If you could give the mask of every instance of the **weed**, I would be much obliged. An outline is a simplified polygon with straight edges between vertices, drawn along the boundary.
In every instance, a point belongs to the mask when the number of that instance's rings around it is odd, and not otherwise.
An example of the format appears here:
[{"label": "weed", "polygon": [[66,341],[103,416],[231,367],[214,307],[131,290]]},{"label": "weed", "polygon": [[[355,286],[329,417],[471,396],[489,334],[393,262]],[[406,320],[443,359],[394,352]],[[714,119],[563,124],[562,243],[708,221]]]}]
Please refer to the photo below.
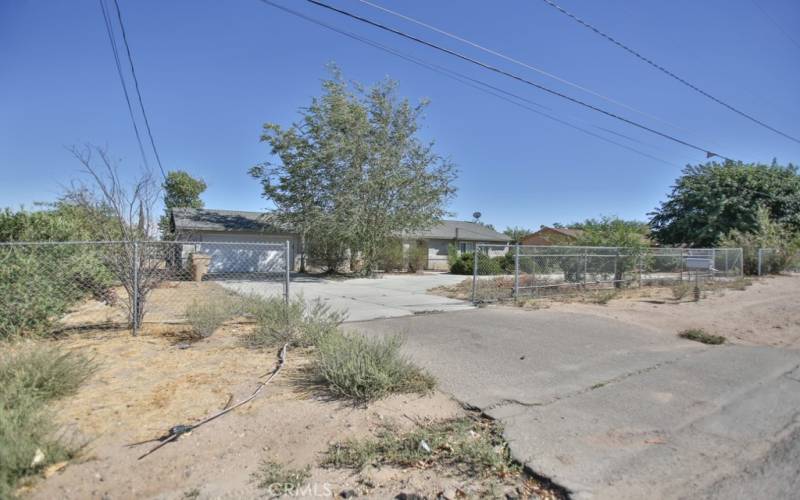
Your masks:
[{"label": "weed", "polygon": [[674,285],[671,288],[673,296],[676,301],[679,301],[686,297],[692,290],[693,286],[688,283],[682,282]]},{"label": "weed", "polygon": [[25,400],[33,400],[37,402],[44,402],[73,394],[88,378],[96,368],[95,362],[82,355],[57,348],[34,343],[20,346],[0,356],[0,386],[3,390],[0,396],[0,404],[12,407],[18,402]]},{"label": "weed", "polygon": [[314,374],[318,382],[326,386],[336,396],[350,399],[358,403],[364,403],[384,397],[392,393],[427,393],[435,387],[435,378],[409,361],[400,352],[402,341],[398,336],[378,339],[368,338],[362,335],[336,332],[322,337],[317,347],[317,355],[313,367]]},{"label": "weed", "polygon": [[190,490],[188,490],[183,494],[183,498],[187,500],[193,500],[199,498],[201,492],[198,488],[194,488]]},{"label": "weed", "polygon": [[267,347],[287,343],[295,347],[307,347],[317,345],[322,338],[337,331],[339,326],[345,318],[346,314],[332,309],[318,300],[308,303],[301,297],[296,297],[287,302],[283,298],[277,297],[264,298],[250,295],[243,300],[242,310],[246,314],[254,318],[256,322],[256,327],[244,340],[250,347]]},{"label": "weed", "polygon": [[210,336],[226,321],[232,318],[239,311],[241,306],[233,299],[228,297],[221,297],[213,300],[205,301],[201,302],[196,300],[186,308],[185,315],[190,325],[193,333],[200,338],[206,338]]},{"label": "weed", "polygon": [[322,466],[359,469],[372,464],[405,467],[417,467],[421,465],[453,467],[466,475],[485,477],[502,476],[519,472],[519,466],[512,461],[507,446],[501,436],[501,430],[490,421],[470,418],[458,418],[426,424],[403,434],[391,427],[386,427],[379,431],[376,437],[359,440],[350,440],[331,445],[325,455]]},{"label": "weed", "polygon": [[0,452],[0,498],[10,498],[13,494],[14,486],[21,478],[35,474],[51,463],[72,458],[77,450],[57,436],[57,428],[44,406],[48,401],[73,394],[95,369],[94,363],[84,356],[52,347],[47,347],[37,344],[28,344],[11,350],[0,357]]},{"label": "weed", "polygon": [[589,302],[604,305],[613,299],[617,297],[618,293],[614,290],[610,291],[598,292],[588,297],[587,300]]},{"label": "weed", "polygon": [[268,494],[272,497],[278,497],[284,495],[291,495],[307,482],[310,477],[310,467],[299,469],[290,469],[279,463],[272,461],[262,461],[257,470],[251,475],[258,488],[267,490]]},{"label": "weed", "polygon": [[699,342],[706,344],[715,345],[721,344],[725,342],[726,338],[722,336],[710,334],[701,329],[690,329],[679,332],[678,336],[682,338]]}]

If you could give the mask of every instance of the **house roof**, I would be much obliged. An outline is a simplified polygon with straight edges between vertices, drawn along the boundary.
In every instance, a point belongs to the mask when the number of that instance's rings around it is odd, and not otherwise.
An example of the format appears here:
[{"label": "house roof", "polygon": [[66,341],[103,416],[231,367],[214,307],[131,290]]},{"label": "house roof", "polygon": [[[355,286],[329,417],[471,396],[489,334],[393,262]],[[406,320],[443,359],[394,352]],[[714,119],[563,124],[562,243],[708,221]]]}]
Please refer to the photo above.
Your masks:
[{"label": "house roof", "polygon": [[540,230],[544,230],[546,229],[554,231],[570,237],[576,238],[582,235],[584,231],[580,229],[564,228],[549,227],[545,227]]},{"label": "house roof", "polygon": [[447,220],[442,220],[440,223],[436,224],[429,229],[415,232],[407,233],[405,237],[416,238],[443,239],[454,239],[475,241],[482,242],[509,242],[511,238],[484,225],[469,221]]},{"label": "house roof", "polygon": [[[277,233],[286,233],[291,232],[288,228],[280,226],[269,213],[212,209],[176,208],[172,210],[172,219],[176,231],[231,231]],[[505,242],[510,241],[509,237],[483,225],[467,221],[444,220],[429,229],[405,234],[408,238],[453,239],[468,240],[484,242]]]},{"label": "house roof", "polygon": [[172,212],[172,219],[176,231],[231,231],[285,233],[285,228],[281,228],[268,213],[212,209],[174,208]]}]

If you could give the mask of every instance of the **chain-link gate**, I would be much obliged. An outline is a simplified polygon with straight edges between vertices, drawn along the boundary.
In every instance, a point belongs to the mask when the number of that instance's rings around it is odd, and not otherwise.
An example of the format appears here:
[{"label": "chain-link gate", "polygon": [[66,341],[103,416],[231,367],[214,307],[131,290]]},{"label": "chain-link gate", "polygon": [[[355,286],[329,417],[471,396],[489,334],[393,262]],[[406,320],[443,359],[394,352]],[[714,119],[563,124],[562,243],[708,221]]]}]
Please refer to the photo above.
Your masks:
[{"label": "chain-link gate", "polygon": [[131,328],[134,333],[145,323],[178,323],[186,320],[185,311],[190,304],[209,303],[233,295],[282,296],[288,300],[292,259],[290,242],[271,243],[153,241],[101,241],[97,242],[0,242],[0,338],[90,328]]}]

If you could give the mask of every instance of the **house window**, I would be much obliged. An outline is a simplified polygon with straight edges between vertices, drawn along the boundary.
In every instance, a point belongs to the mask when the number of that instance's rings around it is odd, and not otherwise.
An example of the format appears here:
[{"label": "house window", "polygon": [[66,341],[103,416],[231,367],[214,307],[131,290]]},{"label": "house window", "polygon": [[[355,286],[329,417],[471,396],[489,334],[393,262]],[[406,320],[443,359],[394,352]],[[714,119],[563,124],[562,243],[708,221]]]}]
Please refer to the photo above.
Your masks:
[{"label": "house window", "polygon": [[468,253],[472,253],[474,250],[475,245],[474,242],[470,242],[463,241],[459,242],[459,250],[461,254]]}]

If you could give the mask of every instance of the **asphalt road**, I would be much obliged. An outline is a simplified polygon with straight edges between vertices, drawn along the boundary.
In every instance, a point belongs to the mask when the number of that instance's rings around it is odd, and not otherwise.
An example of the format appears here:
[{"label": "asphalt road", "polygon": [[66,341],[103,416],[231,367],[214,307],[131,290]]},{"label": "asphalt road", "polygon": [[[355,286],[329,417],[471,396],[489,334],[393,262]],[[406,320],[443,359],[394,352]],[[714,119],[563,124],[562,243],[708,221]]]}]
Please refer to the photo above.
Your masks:
[{"label": "asphalt road", "polygon": [[437,376],[444,391],[502,421],[514,458],[571,491],[573,498],[800,498],[800,350],[735,345],[707,346],[616,321],[581,314],[497,308],[372,321],[349,326],[371,335],[403,334],[409,355]]}]

